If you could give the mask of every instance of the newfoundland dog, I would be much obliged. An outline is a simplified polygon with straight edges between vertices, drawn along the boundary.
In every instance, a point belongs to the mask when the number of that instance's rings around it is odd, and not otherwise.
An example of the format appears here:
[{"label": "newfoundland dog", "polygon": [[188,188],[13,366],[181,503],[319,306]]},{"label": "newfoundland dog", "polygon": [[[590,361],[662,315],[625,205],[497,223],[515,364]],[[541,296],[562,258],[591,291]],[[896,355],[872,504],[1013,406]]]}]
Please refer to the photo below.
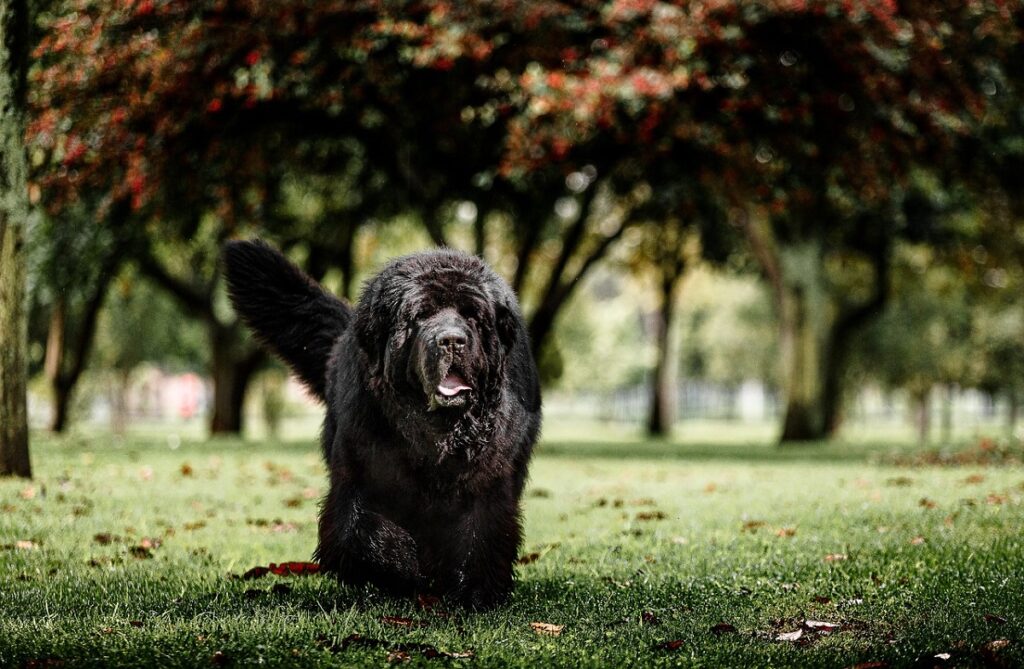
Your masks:
[{"label": "newfoundland dog", "polygon": [[262,342],[269,346],[327,406],[321,442],[331,481],[320,515],[317,556],[322,568],[350,584],[372,583],[394,594],[425,592],[447,595],[469,608],[484,609],[503,603],[513,587],[513,567],[521,541],[520,502],[530,456],[541,423],[541,401],[537,373],[517,301],[511,288],[480,259],[451,249],[423,252],[395,259],[365,284],[360,302],[353,307],[334,296],[262,241],[239,241],[226,244],[224,258],[228,290],[233,306]]}]

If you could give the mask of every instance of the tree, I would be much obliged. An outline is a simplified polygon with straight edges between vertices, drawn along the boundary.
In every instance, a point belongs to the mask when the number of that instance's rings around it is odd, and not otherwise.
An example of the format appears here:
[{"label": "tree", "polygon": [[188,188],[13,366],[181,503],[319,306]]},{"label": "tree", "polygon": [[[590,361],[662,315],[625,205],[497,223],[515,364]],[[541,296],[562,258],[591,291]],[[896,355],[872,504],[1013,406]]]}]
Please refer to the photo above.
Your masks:
[{"label": "tree", "polygon": [[905,229],[901,220],[906,185],[914,168],[947,155],[984,117],[988,103],[980,73],[1001,56],[989,43],[1012,42],[1013,22],[1005,19],[1017,10],[1001,3],[977,3],[967,9],[954,2],[938,13],[932,3],[702,3],[611,3],[589,29],[595,41],[556,68],[535,68],[522,78],[528,102],[515,122],[513,157],[525,170],[550,160],[591,160],[601,170],[600,156],[641,150],[640,161],[673,169],[677,179],[708,184],[730,215],[719,223],[740,228],[772,289],[780,328],[786,410],[781,440],[805,441],[825,438],[838,422],[844,362],[852,335],[880,313],[888,297],[891,249]]},{"label": "tree", "polygon": [[26,260],[25,239],[28,210],[26,183],[26,160],[24,144],[26,72],[29,32],[28,3],[24,0],[0,3],[0,475],[31,476],[26,398],[26,331],[27,323],[25,290]]},{"label": "tree", "polygon": [[[68,425],[74,391],[88,364],[100,313],[111,284],[121,269],[128,251],[131,230],[122,223],[103,226],[91,225],[90,214],[77,207],[60,220],[44,219],[36,229],[36,237],[41,257],[36,268],[39,278],[36,283],[37,300],[46,303],[49,313],[49,323],[44,342],[45,348],[44,373],[51,386],[53,407],[50,423],[51,430],[60,434]],[[124,211],[113,214],[123,221]]]}]

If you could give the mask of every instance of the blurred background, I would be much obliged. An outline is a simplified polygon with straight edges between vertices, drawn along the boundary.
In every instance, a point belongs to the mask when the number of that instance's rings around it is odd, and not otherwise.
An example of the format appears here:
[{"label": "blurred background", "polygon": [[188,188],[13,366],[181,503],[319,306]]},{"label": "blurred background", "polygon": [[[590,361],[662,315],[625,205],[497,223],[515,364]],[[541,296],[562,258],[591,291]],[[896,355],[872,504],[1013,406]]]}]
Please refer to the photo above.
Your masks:
[{"label": "blurred background", "polygon": [[255,438],[314,439],[322,411],[249,336],[226,302],[217,260],[225,239],[263,236],[336,293],[357,301],[362,281],[394,255],[445,244],[483,256],[520,294],[545,385],[546,432],[553,436],[587,430],[807,443],[839,438],[904,439],[938,446],[971,437],[1020,441],[1024,392],[1024,97],[1024,8],[1019,2],[770,1],[435,1],[59,0],[36,4],[27,72],[29,197],[35,209],[28,230],[30,421],[37,430],[169,434],[169,440],[238,433]]}]

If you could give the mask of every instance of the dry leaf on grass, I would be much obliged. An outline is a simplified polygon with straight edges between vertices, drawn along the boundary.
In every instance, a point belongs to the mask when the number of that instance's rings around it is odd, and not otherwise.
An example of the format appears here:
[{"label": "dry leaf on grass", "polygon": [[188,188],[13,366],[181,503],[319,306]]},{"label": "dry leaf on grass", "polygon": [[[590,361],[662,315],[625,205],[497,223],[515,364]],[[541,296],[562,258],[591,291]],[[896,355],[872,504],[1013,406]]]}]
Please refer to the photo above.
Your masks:
[{"label": "dry leaf on grass", "polygon": [[721,622],[710,627],[710,632],[716,635],[719,635],[738,632],[737,628],[733,625],[725,622]]},{"label": "dry leaf on grass", "polygon": [[791,632],[781,633],[776,636],[774,640],[780,641],[784,641],[791,642],[796,641],[802,638],[803,634],[803,629],[799,629]]},{"label": "dry leaf on grass", "polygon": [[560,625],[542,622],[531,622],[530,626],[534,632],[541,635],[554,636],[559,636],[564,628],[564,625]]},{"label": "dry leaf on grass", "polygon": [[425,627],[428,625],[424,622],[405,617],[393,616],[380,616],[380,622],[391,625],[403,627]]},{"label": "dry leaf on grass", "polygon": [[824,557],[824,561],[829,562],[835,562],[844,561],[848,559],[848,555],[844,553],[832,553],[834,554],[829,554]]}]

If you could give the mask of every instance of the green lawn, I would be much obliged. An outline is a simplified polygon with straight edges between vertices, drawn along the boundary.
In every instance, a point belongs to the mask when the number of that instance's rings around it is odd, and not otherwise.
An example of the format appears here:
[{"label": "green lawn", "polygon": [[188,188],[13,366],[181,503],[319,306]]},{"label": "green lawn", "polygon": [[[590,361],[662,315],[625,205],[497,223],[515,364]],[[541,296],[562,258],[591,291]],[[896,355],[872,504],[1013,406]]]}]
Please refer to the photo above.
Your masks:
[{"label": "green lawn", "polygon": [[[315,544],[315,513],[326,478],[314,443],[179,442],[163,437],[120,439],[96,435],[63,440],[35,439],[36,481],[0,481],[0,666],[112,666],[377,665],[406,660],[411,664],[470,666],[851,666],[866,662],[932,666],[1024,665],[1024,467],[890,465],[885,444],[843,444],[799,449],[725,443],[683,444],[604,438],[544,442],[534,462],[525,505],[526,557],[511,604],[481,616],[385,598],[372,591],[349,589],[321,576],[232,578],[259,564],[308,559]],[[557,637],[536,632],[530,623],[564,626]]]}]

